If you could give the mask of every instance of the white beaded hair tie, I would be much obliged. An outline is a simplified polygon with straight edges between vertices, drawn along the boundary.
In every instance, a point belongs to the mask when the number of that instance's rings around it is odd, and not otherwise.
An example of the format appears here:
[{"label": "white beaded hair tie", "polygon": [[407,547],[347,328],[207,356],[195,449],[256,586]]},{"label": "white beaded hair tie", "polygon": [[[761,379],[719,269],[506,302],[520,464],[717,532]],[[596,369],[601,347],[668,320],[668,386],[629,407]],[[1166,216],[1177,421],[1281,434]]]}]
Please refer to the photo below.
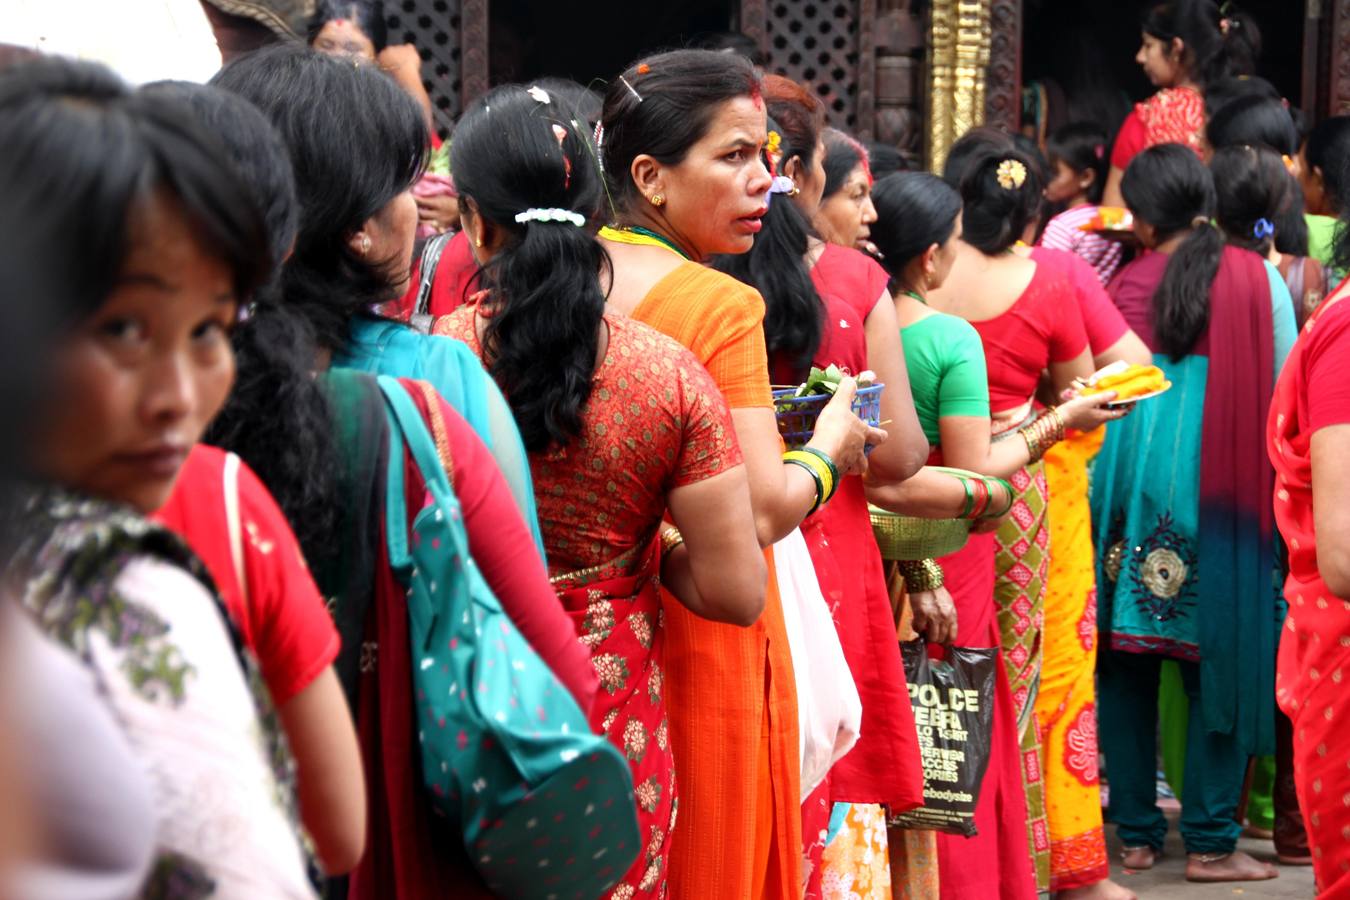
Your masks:
[{"label": "white beaded hair tie", "polygon": [[517,214],[514,218],[517,223],[526,223],[531,221],[569,223],[578,227],[583,227],[587,221],[582,214],[569,210],[557,208],[532,208]]}]

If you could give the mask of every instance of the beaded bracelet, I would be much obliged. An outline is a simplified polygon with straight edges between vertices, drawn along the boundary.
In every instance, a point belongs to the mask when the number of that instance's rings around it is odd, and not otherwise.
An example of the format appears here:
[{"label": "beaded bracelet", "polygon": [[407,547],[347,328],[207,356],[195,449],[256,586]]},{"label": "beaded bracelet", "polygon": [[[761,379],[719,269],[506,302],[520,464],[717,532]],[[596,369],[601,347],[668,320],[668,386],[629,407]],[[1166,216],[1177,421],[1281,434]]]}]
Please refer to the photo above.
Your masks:
[{"label": "beaded bracelet", "polygon": [[902,560],[898,562],[898,569],[905,582],[907,592],[913,593],[934,591],[944,586],[945,581],[942,567],[934,560],[930,558],[919,560]]}]

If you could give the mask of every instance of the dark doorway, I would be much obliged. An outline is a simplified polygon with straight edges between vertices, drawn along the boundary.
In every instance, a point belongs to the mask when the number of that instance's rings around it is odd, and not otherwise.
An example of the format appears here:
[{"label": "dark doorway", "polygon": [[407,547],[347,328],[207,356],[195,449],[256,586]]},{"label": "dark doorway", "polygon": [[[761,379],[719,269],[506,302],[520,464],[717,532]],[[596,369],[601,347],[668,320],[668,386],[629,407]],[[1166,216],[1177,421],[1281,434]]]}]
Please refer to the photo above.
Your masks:
[{"label": "dark doorway", "polygon": [[[1051,122],[1088,119],[1098,122],[1112,134],[1134,102],[1146,98],[1154,89],[1133,59],[1140,45],[1142,16],[1155,0],[1025,0],[1022,66],[1023,84],[1037,82],[1046,87],[1052,108]],[[1258,74],[1271,81],[1291,105],[1308,103],[1315,106],[1315,98],[1302,96],[1304,1],[1248,0],[1240,6],[1258,22],[1262,35],[1263,52],[1258,64]]]},{"label": "dark doorway", "polygon": [[584,3],[562,3],[539,0],[492,0],[490,17],[490,76],[493,84],[524,81],[544,76],[569,77],[583,84],[609,79],[644,52],[685,46],[701,34],[735,29],[740,15],[735,0],[687,0],[670,4],[641,4],[628,0],[594,0]]}]

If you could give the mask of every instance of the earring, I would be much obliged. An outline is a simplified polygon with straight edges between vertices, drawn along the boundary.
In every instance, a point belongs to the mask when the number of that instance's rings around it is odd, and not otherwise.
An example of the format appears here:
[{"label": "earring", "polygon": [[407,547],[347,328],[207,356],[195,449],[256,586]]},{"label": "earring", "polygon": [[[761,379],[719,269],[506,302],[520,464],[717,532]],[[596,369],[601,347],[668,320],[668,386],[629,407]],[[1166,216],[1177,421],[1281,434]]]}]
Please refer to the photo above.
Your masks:
[{"label": "earring", "polygon": [[794,183],[794,184],[789,194],[790,197],[795,197],[800,195],[801,191],[800,187]]},{"label": "earring", "polygon": [[483,248],[483,242],[481,237],[475,239],[475,246],[478,248]]},{"label": "earring", "polygon": [[650,200],[651,205],[658,208],[664,205],[666,201],[663,194],[658,193],[652,196]]},{"label": "earring", "polygon": [[361,238],[360,251],[362,256],[366,255],[370,252],[372,243],[369,235],[363,234]]}]

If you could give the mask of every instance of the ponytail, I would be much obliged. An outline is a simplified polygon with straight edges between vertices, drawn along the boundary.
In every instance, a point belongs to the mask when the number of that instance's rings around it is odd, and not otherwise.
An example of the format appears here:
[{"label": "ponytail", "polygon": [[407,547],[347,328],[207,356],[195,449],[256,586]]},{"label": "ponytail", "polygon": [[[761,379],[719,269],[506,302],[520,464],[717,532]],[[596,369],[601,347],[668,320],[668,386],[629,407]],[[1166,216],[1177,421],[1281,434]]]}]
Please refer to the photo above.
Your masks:
[{"label": "ponytail", "polygon": [[230,397],[205,434],[204,441],[237,454],[268,487],[298,539],[306,559],[315,567],[331,557],[341,504],[336,484],[337,454],[334,444],[332,415],[321,383],[312,376],[318,351],[313,328],[305,318],[287,305],[260,298],[251,316],[235,328],[232,338],[237,374]]},{"label": "ponytail", "polygon": [[1134,217],[1152,226],[1161,241],[1186,232],[1186,237],[1169,258],[1163,277],[1153,296],[1153,324],[1155,340],[1174,362],[1189,354],[1208,326],[1211,286],[1217,274],[1224,245],[1222,233],[1209,222],[1215,213],[1216,197],[1212,175],[1191,150],[1179,144],[1160,144],[1138,153],[1125,172],[1120,189]]},{"label": "ponytail", "polygon": [[1155,337],[1163,351],[1176,363],[1189,353],[1208,327],[1211,285],[1217,274],[1224,244],[1222,233],[1207,220],[1201,218],[1169,259],[1162,280],[1154,294],[1152,323]]},{"label": "ponytail", "polygon": [[487,93],[460,121],[452,138],[452,167],[462,202],[471,217],[479,217],[505,235],[504,245],[483,268],[482,283],[489,293],[482,344],[484,363],[510,403],[526,449],[533,453],[568,444],[581,435],[583,410],[591,395],[606,299],[598,278],[609,266],[608,256],[590,229],[605,192],[585,116],[541,88],[506,85]]}]

